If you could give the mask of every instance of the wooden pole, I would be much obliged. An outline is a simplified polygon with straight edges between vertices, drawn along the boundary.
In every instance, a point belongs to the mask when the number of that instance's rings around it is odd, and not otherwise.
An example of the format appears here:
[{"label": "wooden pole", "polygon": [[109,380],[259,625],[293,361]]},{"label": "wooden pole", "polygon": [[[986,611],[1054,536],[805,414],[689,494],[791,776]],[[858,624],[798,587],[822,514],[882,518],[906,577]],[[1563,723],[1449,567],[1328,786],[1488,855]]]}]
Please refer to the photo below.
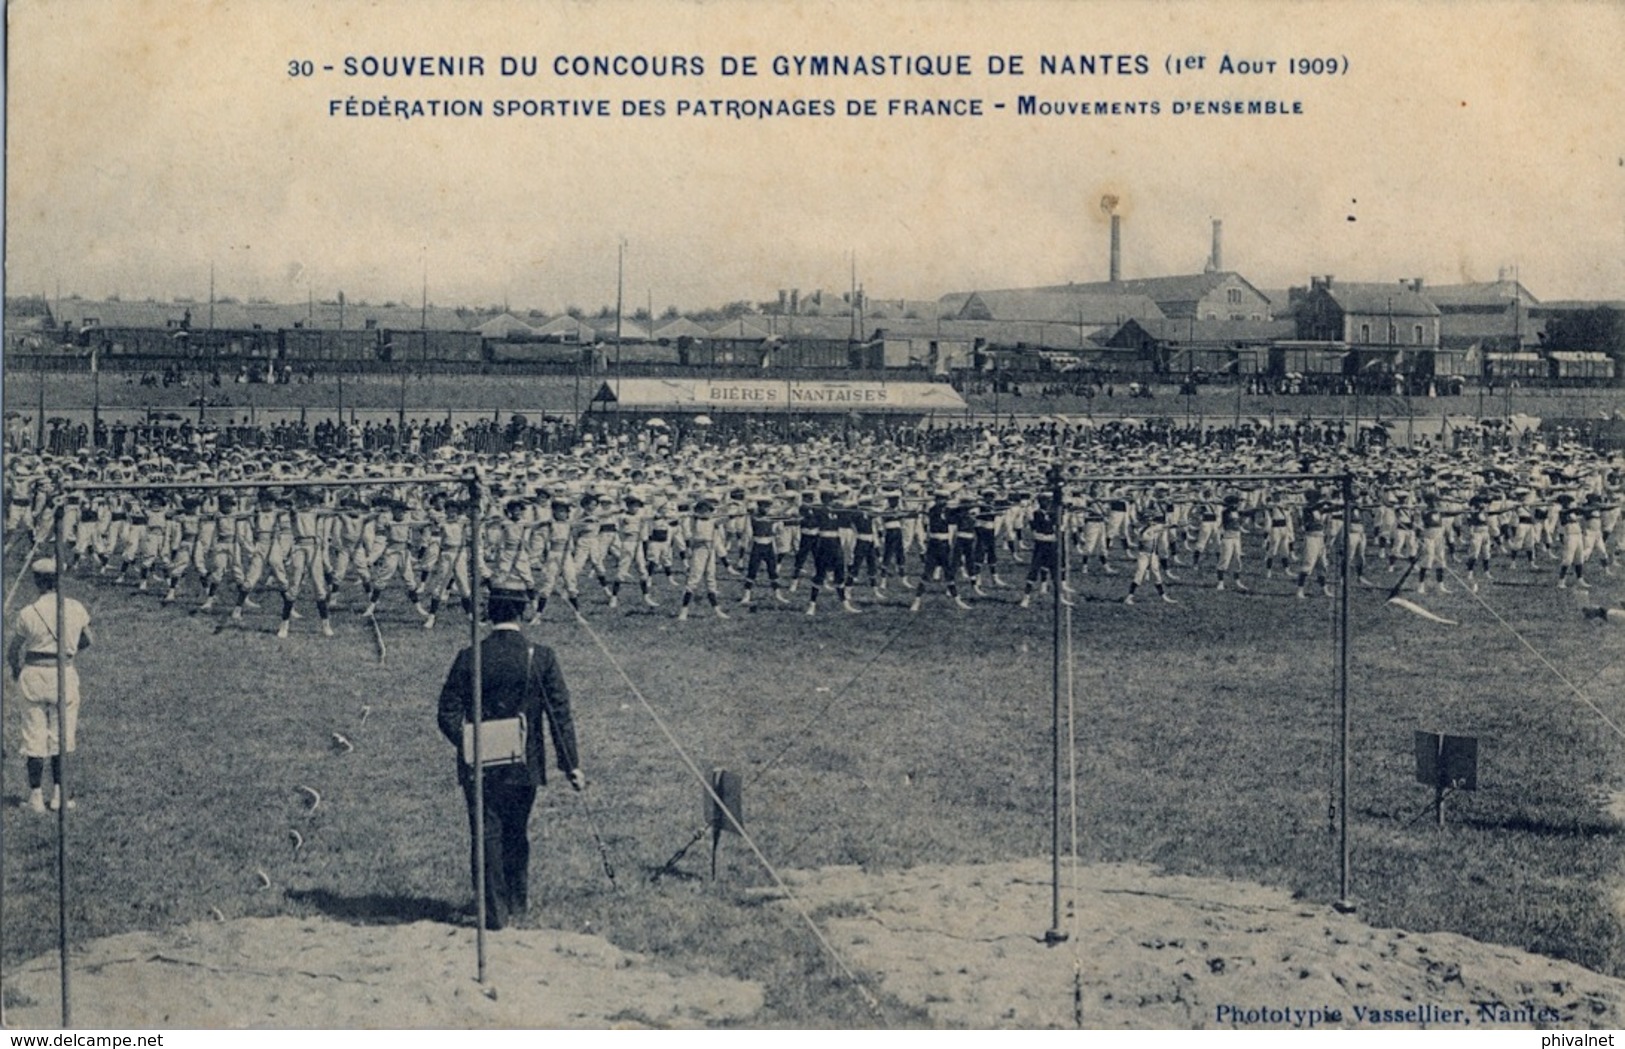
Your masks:
[{"label": "wooden pole", "polygon": [[621,370],[622,324],[624,282],[624,252],[627,242],[623,236],[618,243],[617,270],[617,289],[615,335],[615,372],[617,403],[619,401]]},{"label": "wooden pole", "polygon": [[1052,755],[1051,841],[1052,849],[1052,920],[1044,938],[1046,945],[1053,946],[1067,940],[1067,935],[1061,928],[1060,899],[1060,860],[1061,838],[1060,788],[1061,766],[1061,696],[1063,676],[1062,659],[1062,619],[1066,532],[1064,518],[1063,486],[1060,469],[1056,467],[1052,475],[1053,525],[1055,532],[1055,561],[1052,576]]},{"label": "wooden pole", "polygon": [[486,975],[485,927],[487,918],[485,837],[483,771],[481,743],[482,708],[482,659],[479,629],[482,507],[483,493],[478,472],[471,472],[467,478],[470,500],[469,564],[471,599],[470,626],[470,691],[472,699],[474,801],[473,842],[476,907],[476,981],[484,984]]},{"label": "wooden pole", "polygon": [[56,694],[58,757],[54,790],[59,801],[57,808],[57,854],[60,992],[61,996],[61,1020],[64,1028],[72,1027],[68,954],[67,877],[67,818],[69,797],[67,783],[67,722],[66,681],[68,653],[63,640],[65,633],[65,603],[62,585],[64,560],[65,501],[59,489],[54,514],[54,556],[57,572],[55,588]]},{"label": "wooden pole", "polygon": [[1340,911],[1351,912],[1356,908],[1351,896],[1349,822],[1350,728],[1351,724],[1349,697],[1351,588],[1350,583],[1350,547],[1349,538],[1354,512],[1354,475],[1346,472],[1341,479],[1341,492],[1343,503],[1343,552],[1340,569],[1340,603],[1338,648],[1339,664],[1338,681],[1340,724],[1339,825],[1339,898],[1335,907]]},{"label": "wooden pole", "polygon": [[93,407],[91,425],[91,447],[96,448],[96,434],[100,425],[100,399],[99,392],[100,382],[99,378],[100,372],[97,347],[92,349],[91,366],[93,378]]},{"label": "wooden pole", "polygon": [[36,357],[36,372],[38,380],[38,390],[36,432],[36,452],[43,453],[47,450],[45,446],[45,382],[44,365],[45,359],[43,355]]}]

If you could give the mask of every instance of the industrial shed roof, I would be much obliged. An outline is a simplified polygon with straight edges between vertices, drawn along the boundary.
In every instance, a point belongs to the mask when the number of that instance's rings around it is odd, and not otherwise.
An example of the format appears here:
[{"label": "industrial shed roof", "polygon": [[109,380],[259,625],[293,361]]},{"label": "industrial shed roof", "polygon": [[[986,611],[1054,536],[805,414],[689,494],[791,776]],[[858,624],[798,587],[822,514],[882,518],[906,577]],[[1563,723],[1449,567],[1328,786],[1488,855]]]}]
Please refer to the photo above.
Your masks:
[{"label": "industrial shed roof", "polygon": [[958,305],[957,319],[969,320],[1026,321],[1103,325],[1120,323],[1132,317],[1160,318],[1165,315],[1157,303],[1145,295],[1127,292],[1099,293],[1049,289],[1027,290],[1016,289],[972,292],[962,297],[948,296],[943,299],[944,306]]}]

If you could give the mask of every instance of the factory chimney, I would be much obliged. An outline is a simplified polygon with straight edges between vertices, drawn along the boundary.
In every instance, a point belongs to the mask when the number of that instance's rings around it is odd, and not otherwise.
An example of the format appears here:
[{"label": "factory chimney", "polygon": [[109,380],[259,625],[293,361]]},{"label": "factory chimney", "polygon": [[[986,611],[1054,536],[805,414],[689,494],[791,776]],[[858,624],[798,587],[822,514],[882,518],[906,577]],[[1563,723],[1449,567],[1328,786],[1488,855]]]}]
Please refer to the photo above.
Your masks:
[{"label": "factory chimney", "polygon": [[1110,243],[1109,280],[1114,283],[1121,281],[1121,225],[1120,216],[1113,214],[1110,220]]},{"label": "factory chimney", "polygon": [[1121,281],[1121,238],[1120,217],[1115,210],[1118,204],[1118,198],[1114,195],[1105,195],[1100,202],[1100,209],[1110,217],[1110,239],[1109,280],[1114,283]]},{"label": "factory chimney", "polygon": [[1207,269],[1209,273],[1223,272],[1222,245],[1222,220],[1215,218],[1212,222],[1212,247]]}]

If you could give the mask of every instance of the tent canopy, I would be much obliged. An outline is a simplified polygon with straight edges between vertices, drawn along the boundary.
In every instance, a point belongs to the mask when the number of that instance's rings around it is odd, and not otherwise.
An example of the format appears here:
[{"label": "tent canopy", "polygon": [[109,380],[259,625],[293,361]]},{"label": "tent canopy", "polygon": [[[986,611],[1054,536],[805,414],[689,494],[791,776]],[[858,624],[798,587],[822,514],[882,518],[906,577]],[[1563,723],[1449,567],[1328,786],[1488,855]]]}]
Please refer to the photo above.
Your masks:
[{"label": "tent canopy", "polygon": [[764,341],[770,337],[770,333],[753,324],[748,323],[742,318],[724,323],[710,332],[714,338],[744,341]]},{"label": "tent canopy", "polygon": [[654,331],[651,337],[657,340],[668,341],[684,337],[702,339],[706,338],[711,334],[708,330],[688,318],[679,317]]},{"label": "tent canopy", "polygon": [[592,327],[579,319],[565,315],[549,321],[545,324],[534,329],[534,334],[566,341],[589,344],[595,341],[596,335]]}]

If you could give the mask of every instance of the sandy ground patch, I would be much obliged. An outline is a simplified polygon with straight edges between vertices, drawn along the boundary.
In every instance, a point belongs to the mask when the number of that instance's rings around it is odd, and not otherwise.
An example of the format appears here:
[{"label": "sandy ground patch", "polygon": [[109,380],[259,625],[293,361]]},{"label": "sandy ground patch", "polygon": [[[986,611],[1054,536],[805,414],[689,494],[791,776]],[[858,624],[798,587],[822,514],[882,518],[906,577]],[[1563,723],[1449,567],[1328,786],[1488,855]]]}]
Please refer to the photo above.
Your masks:
[{"label": "sandy ground patch", "polygon": [[[1074,1027],[1155,1029],[1308,1027],[1310,1010],[1321,1009],[1320,1027],[1464,1028],[1619,1027],[1625,1020],[1625,983],[1572,964],[1447,933],[1418,934],[1372,927],[1323,905],[1300,902],[1281,890],[1246,883],[1160,875],[1148,867],[1110,865],[1080,868],[1074,894],[1069,870],[1063,866],[1062,927],[1071,940],[1052,948],[1040,942],[1051,920],[1050,868],[1047,860],[973,867],[926,867],[876,875],[832,869],[794,875],[789,885],[810,906],[828,908],[827,935],[854,967],[876,975],[875,989],[926,1007],[934,1021],[946,1025],[1024,1028]],[[1356,1011],[1400,1013],[1394,1022],[1374,1025]]]},{"label": "sandy ground patch", "polygon": [[[552,930],[504,930],[487,936],[487,983],[475,982],[474,928],[435,923],[358,926],[323,918],[278,917],[195,924],[164,934],[132,933],[101,940],[72,955],[73,1022],[80,1027],[235,1028],[510,1028],[701,1027],[746,1020],[762,1007],[762,990],[756,984],[700,973],[671,976],[643,957],[622,951],[599,937]],[[6,1010],[10,1027],[55,1027],[60,1019],[57,961],[54,955],[31,962],[5,978],[7,1000],[35,1003]]]},{"label": "sandy ground patch", "polygon": [[[1049,863],[1033,860],[984,866],[924,867],[872,875],[852,867],[796,872],[789,883],[848,963],[883,997],[925,1008],[933,1025],[987,1028],[1162,1028],[1261,1027],[1520,1028],[1625,1026],[1625,983],[1578,966],[1449,934],[1380,929],[1271,888],[1229,881],[1160,875],[1147,867],[1108,865],[1063,872],[1063,928],[1072,939],[1053,948],[1040,942],[1050,920]],[[700,972],[673,975],[652,959],[624,952],[599,937],[553,930],[506,930],[489,937],[489,984],[473,982],[473,929],[442,924],[351,925],[324,918],[281,917],[194,924],[165,933],[130,933],[85,945],[72,959],[76,1025],[87,1027],[312,1027],[371,1028],[748,1026],[759,1021],[764,991],[755,984]],[[48,955],[4,974],[10,1027],[51,1027],[58,1019],[56,959]],[[897,1024],[901,1020],[883,1010],[876,1023]]]}]

